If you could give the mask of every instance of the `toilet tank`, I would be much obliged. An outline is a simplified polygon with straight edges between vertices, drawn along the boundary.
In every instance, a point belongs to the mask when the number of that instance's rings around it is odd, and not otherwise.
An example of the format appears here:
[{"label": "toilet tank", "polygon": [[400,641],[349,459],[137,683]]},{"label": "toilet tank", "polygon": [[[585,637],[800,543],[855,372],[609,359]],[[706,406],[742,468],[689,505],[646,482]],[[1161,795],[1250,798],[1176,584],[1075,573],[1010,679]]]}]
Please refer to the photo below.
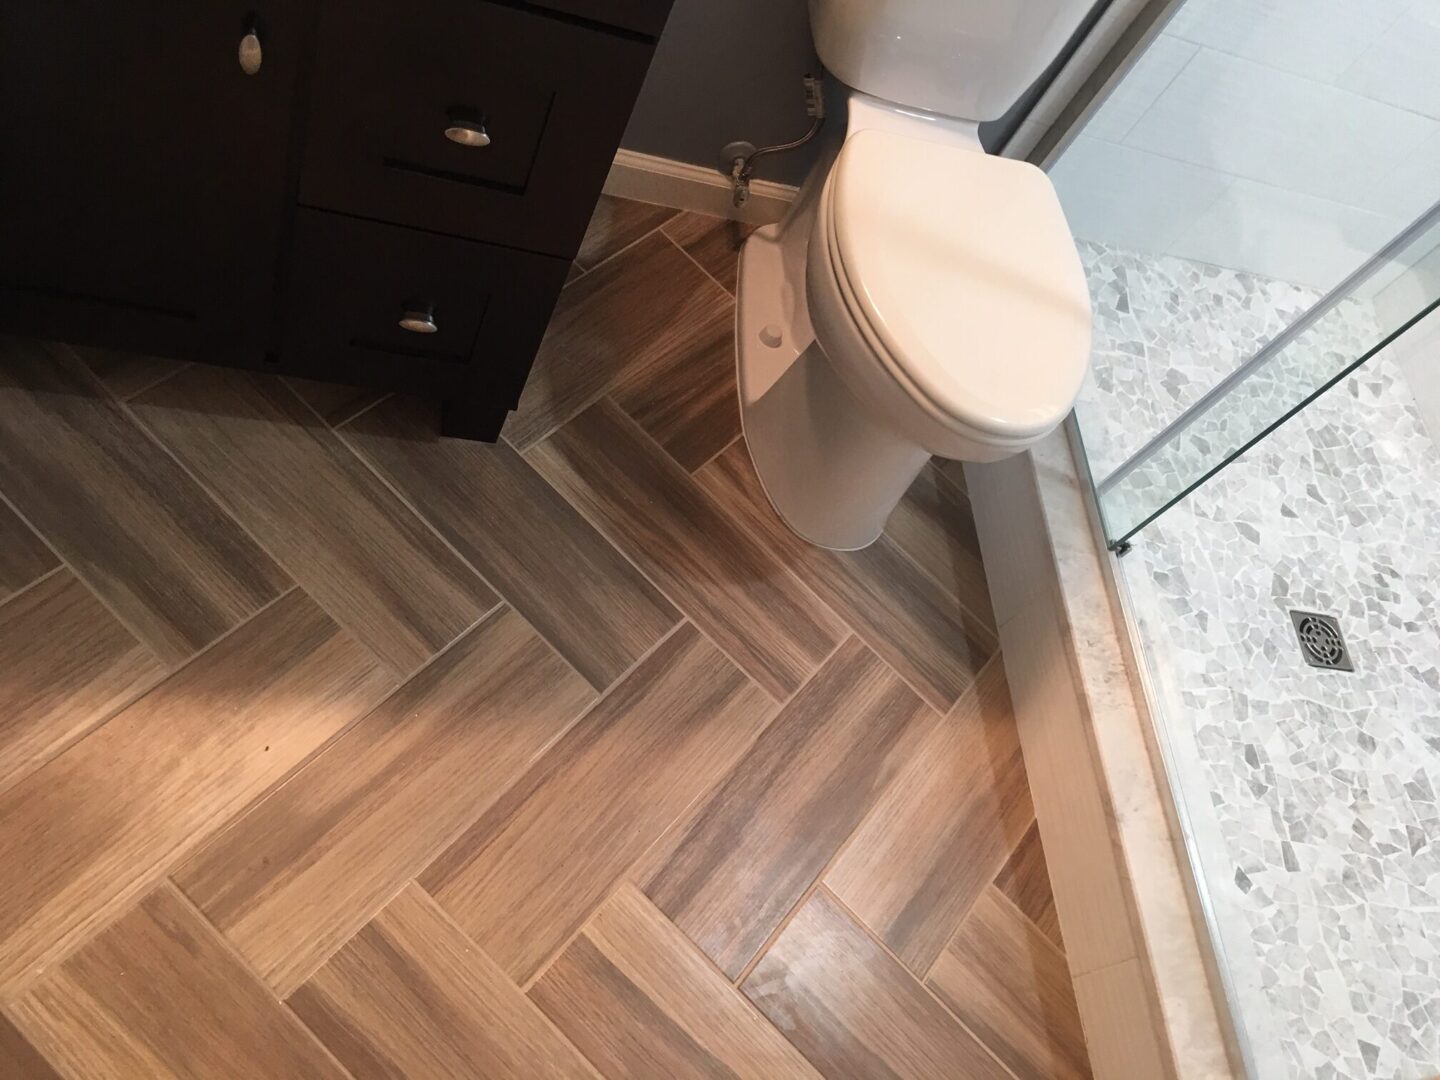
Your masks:
[{"label": "toilet tank", "polygon": [[809,0],[817,52],[828,69],[845,84],[874,96],[949,116],[979,121],[995,119],[1008,110],[1060,51],[1095,0]]}]

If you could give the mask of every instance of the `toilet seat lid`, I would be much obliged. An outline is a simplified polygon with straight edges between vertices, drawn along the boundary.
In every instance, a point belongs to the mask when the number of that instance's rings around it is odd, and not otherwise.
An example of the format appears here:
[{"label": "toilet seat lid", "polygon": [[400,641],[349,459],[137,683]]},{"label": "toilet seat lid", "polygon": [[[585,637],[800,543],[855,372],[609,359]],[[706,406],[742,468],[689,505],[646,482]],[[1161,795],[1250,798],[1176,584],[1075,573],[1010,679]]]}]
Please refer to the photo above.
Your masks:
[{"label": "toilet seat lid", "polygon": [[834,168],[826,204],[837,270],[849,284],[853,313],[877,343],[882,361],[928,410],[1002,439],[1043,435],[1060,422],[1073,406],[1088,365],[1092,316],[1083,268],[1054,189],[1043,172],[1030,164],[881,130],[866,129],[848,137]]}]

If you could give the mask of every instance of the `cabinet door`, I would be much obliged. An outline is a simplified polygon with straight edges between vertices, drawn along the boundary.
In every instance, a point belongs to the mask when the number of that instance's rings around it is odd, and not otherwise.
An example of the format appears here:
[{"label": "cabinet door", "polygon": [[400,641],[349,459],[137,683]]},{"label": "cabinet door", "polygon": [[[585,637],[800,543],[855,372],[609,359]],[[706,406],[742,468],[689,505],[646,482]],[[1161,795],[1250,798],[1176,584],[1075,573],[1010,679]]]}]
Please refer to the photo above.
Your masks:
[{"label": "cabinet door", "polygon": [[[9,0],[0,6],[0,325],[19,332],[216,360],[251,357],[270,348],[283,226],[291,200],[288,162],[299,71],[312,29],[310,0],[260,0],[254,8],[232,0]],[[260,67],[251,75],[241,69],[240,44],[253,25],[260,43]]]}]

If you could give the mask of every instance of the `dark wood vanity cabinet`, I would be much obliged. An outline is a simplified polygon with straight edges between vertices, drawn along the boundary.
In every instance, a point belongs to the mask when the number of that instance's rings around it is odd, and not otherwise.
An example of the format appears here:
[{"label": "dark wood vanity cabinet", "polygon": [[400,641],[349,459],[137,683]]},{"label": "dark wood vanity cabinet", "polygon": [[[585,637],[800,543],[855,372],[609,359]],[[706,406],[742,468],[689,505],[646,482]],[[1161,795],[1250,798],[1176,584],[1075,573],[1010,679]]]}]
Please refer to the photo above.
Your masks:
[{"label": "dark wood vanity cabinet", "polygon": [[20,0],[0,6],[0,330],[440,396],[448,433],[491,438],[515,404],[637,96],[671,0],[266,0],[253,6],[224,0],[144,0],[127,6],[90,0]]}]

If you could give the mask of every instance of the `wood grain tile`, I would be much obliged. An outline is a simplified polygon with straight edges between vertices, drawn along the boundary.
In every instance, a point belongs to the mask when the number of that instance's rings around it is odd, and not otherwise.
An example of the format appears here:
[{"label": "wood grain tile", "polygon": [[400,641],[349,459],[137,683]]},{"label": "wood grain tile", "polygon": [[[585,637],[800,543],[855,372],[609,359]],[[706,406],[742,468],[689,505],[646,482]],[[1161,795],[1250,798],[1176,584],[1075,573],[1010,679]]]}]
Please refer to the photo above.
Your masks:
[{"label": "wood grain tile", "polygon": [[31,529],[4,503],[0,501],[0,601],[3,601],[59,565],[59,560]]},{"label": "wood grain tile", "polygon": [[61,1076],[8,1018],[0,1014],[0,1076],[11,1077],[21,1080],[61,1080]]},{"label": "wood grain tile", "polygon": [[853,638],[847,641],[781,712],[690,823],[668,859],[646,882],[645,893],[733,980],[745,967],[857,826],[904,759],[918,729],[936,719],[915,694],[864,645]]},{"label": "wood grain tile", "polygon": [[229,819],[384,695],[394,683],[391,674],[298,590],[288,594],[130,706],[0,796],[0,865],[25,867],[27,872],[0,877],[0,992],[10,992],[39,967],[60,956],[146,891],[155,881]]},{"label": "wood grain tile", "polygon": [[719,1076],[771,1080],[819,1077],[806,1061],[636,888],[624,884],[531,989],[530,996],[606,1077],[707,1078]]},{"label": "wood grain tile", "polygon": [[1009,1072],[990,1053],[850,918],[823,887],[810,898],[741,986],[744,992],[825,1076],[932,1078],[936,1080],[1013,1080]]},{"label": "wood grain tile", "polygon": [[155,445],[67,349],[48,352],[31,341],[0,340],[0,488],[88,585],[98,593],[136,635],[168,664],[182,661],[273,599],[288,585],[285,575],[161,448]]},{"label": "wood grain tile", "polygon": [[213,929],[168,886],[162,886],[68,960],[46,975],[30,993],[11,1006],[11,1014],[29,1039],[66,1074],[75,1076],[200,1078],[252,1076],[344,1078],[344,1073],[311,1034],[233,957]]},{"label": "wood grain tile", "polygon": [[344,627],[402,675],[413,671],[499,601],[492,591],[339,441],[278,379],[232,370],[195,366],[135,399],[131,406],[160,438],[283,564],[308,593]]},{"label": "wood grain tile", "polygon": [[995,886],[1059,948],[1064,947],[1038,826],[1033,823],[995,880]]},{"label": "wood grain tile", "polygon": [[985,668],[974,690],[964,696],[955,709],[927,731],[924,742],[826,877],[827,886],[918,976],[922,978],[973,904],[998,873],[1035,819],[1002,665],[994,661]]},{"label": "wood grain tile", "polygon": [[4,790],[64,748],[119,706],[160,677],[164,669],[154,654],[140,644],[68,570],[60,570],[0,606],[0,735],[0,790]]},{"label": "wood grain tile", "polygon": [[375,1077],[456,1078],[593,1077],[597,1075],[585,1059],[482,951],[476,948],[420,888],[408,885],[321,970],[289,999],[293,1010],[358,1080]]},{"label": "wood grain tile", "polygon": [[67,348],[80,358],[106,388],[117,398],[125,400],[185,366],[185,361],[85,346],[67,345],[62,347]]},{"label": "wood grain tile", "polygon": [[646,372],[665,369],[707,345],[733,317],[733,301],[667,238],[657,233],[564,288],[518,408],[505,424],[505,438],[522,452],[593,402],[622,377],[644,380]]},{"label": "wood grain tile", "polygon": [[1063,955],[1033,924],[993,888],[983,892],[955,937],[938,959],[927,983],[943,1001],[1021,1080],[1079,1080],[1091,1076],[1069,972]]},{"label": "wood grain tile", "polygon": [[723,513],[676,463],[668,458],[612,403],[602,400],[530,453],[531,463],[655,581],[669,597],[759,684],[779,700],[794,692],[841,640],[846,629],[776,558],[759,537]]},{"label": "wood grain tile", "polygon": [[353,386],[297,377],[287,377],[284,381],[296,395],[333,427],[340,425],[385,396],[384,392],[370,388]]},{"label": "wood grain tile", "polygon": [[609,686],[678,622],[680,615],[638,571],[506,443],[491,445],[437,437],[434,411],[412,400],[393,398],[371,410],[347,428],[345,437],[427,520],[599,690]]},{"label": "wood grain tile", "polygon": [[282,997],[293,990],[382,906],[401,884],[422,870],[460,830],[473,822],[594,697],[594,693],[512,610],[501,608],[308,763],[287,783],[185,864],[174,877],[180,886]]},{"label": "wood grain tile", "polygon": [[707,335],[697,341],[694,350],[674,356],[667,365],[643,368],[622,374],[612,389],[611,397],[687,470],[693,472],[741,434],[735,371],[735,352],[733,338],[733,310],[723,318],[717,318]]},{"label": "wood grain tile", "polygon": [[944,588],[952,591],[962,606],[992,632],[995,625],[987,581],[970,503],[962,489],[956,487],[933,461],[920,475],[897,506],[885,528],[886,536]]},{"label": "wood grain tile", "polygon": [[997,647],[993,631],[961,606],[953,591],[940,587],[885,536],[861,552],[834,552],[809,545],[789,531],[770,506],[761,489],[743,441],[736,442],[696,474],[696,480],[740,527],[762,541],[873,649],[889,663],[934,707],[943,712],[951,707]]},{"label": "wood grain tile", "polygon": [[421,882],[494,959],[518,982],[526,983],[583,923],[646,848],[739,757],[773,712],[773,707],[718,650],[688,624],[684,624],[561,738],[496,805],[484,814],[421,878]]},{"label": "wood grain tile", "polygon": [[677,211],[670,208],[602,194],[593,214],[575,261],[583,270],[588,270],[654,230],[675,216]]},{"label": "wood grain tile", "polygon": [[686,211],[679,214],[663,225],[663,231],[692,257],[713,277],[734,294],[736,288],[740,249],[756,226],[741,222]]}]

